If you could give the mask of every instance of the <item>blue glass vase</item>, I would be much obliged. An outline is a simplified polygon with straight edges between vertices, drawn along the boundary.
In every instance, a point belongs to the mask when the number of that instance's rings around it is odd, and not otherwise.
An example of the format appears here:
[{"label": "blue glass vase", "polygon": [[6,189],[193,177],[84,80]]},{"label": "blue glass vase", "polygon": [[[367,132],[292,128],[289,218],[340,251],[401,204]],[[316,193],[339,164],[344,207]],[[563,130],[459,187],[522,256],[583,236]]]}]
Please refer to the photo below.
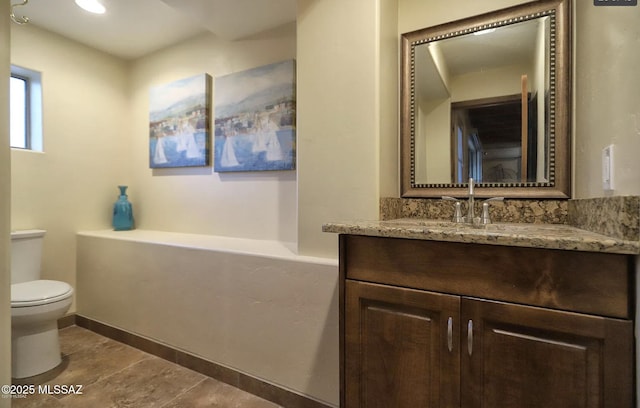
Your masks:
[{"label": "blue glass vase", "polygon": [[117,186],[120,190],[120,195],[118,199],[114,204],[113,209],[113,219],[112,223],[114,230],[118,231],[129,230],[133,229],[134,222],[132,204],[128,200],[126,193],[127,186]]}]

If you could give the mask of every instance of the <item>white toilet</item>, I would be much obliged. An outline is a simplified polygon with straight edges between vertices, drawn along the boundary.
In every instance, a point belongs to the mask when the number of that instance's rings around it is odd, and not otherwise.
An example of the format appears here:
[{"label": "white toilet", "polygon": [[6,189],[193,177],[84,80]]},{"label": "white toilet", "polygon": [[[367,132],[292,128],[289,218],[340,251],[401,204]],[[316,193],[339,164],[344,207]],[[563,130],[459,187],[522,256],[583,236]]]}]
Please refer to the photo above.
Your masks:
[{"label": "white toilet", "polygon": [[46,230],[26,230],[11,232],[11,319],[12,341],[12,377],[17,379],[29,377],[43,373],[56,367],[62,362],[58,337],[57,320],[65,315],[72,302],[73,288],[67,283],[49,280],[40,280],[40,271],[43,240]]}]

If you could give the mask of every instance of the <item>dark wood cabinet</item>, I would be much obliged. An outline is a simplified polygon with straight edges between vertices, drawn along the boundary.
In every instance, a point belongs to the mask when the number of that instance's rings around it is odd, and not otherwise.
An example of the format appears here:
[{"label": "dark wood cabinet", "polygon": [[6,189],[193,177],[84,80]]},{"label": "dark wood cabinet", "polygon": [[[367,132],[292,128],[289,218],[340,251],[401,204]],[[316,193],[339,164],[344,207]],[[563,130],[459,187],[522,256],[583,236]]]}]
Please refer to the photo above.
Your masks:
[{"label": "dark wood cabinet", "polygon": [[[503,247],[342,235],[340,256],[341,328],[341,406],[345,408],[461,407],[466,408],[632,408],[634,404],[633,322],[631,318],[631,257],[607,254],[586,254],[586,263],[574,252],[538,250],[528,253],[524,249]],[[577,274],[592,281],[579,283],[586,293],[578,292],[566,283]],[[478,293],[490,294],[493,282],[499,282],[495,301],[491,296],[477,297]],[[467,271],[452,269],[445,259],[456,265],[472,264]],[[467,256],[484,254],[479,267]],[[539,266],[537,282],[531,262]],[[522,304],[523,293],[530,297],[529,304]],[[538,256],[529,262],[522,254]],[[602,293],[609,302],[594,298]],[[497,249],[495,258],[490,256],[491,249]],[[464,276],[475,285],[465,282]]]},{"label": "dark wood cabinet", "polygon": [[460,356],[457,328],[454,339],[454,324],[459,321],[460,299],[455,296],[353,281],[346,281],[345,337],[346,407],[453,407],[459,404],[459,379]]},{"label": "dark wood cabinet", "polygon": [[596,316],[474,299],[461,299],[461,317],[464,328],[465,343],[461,349],[462,379],[462,407],[539,408],[565,408],[632,407],[633,373],[633,341],[632,322]]}]

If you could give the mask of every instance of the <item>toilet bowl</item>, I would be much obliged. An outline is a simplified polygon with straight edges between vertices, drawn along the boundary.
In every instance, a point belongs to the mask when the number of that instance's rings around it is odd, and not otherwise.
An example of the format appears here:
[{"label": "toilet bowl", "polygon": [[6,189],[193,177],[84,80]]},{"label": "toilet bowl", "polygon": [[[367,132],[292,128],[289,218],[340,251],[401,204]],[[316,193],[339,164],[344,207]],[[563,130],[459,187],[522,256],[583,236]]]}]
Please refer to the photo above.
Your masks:
[{"label": "toilet bowl", "polygon": [[39,375],[56,367],[62,362],[61,358],[58,334],[57,320],[65,315],[72,302],[73,288],[65,282],[39,279],[42,243],[45,231],[38,230],[12,232],[11,293],[12,366],[12,377],[17,379]]}]

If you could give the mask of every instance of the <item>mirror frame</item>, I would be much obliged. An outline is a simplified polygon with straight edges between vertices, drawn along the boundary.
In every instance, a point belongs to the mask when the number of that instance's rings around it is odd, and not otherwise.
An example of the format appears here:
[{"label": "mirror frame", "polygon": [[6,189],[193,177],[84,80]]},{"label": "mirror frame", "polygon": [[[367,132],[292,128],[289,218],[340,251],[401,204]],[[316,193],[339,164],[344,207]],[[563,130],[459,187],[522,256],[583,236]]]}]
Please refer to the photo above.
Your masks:
[{"label": "mirror frame", "polygon": [[549,147],[549,181],[541,183],[535,182],[503,183],[481,183],[476,185],[475,192],[476,196],[483,197],[501,196],[509,198],[547,198],[566,199],[571,197],[571,58],[571,0],[541,0],[520,5],[402,34],[401,39],[401,84],[400,103],[401,197],[426,198],[446,196],[463,197],[467,195],[468,183],[431,184],[419,184],[415,182],[415,46],[433,41],[460,36],[489,28],[504,26],[544,16],[551,16],[550,78]]}]

